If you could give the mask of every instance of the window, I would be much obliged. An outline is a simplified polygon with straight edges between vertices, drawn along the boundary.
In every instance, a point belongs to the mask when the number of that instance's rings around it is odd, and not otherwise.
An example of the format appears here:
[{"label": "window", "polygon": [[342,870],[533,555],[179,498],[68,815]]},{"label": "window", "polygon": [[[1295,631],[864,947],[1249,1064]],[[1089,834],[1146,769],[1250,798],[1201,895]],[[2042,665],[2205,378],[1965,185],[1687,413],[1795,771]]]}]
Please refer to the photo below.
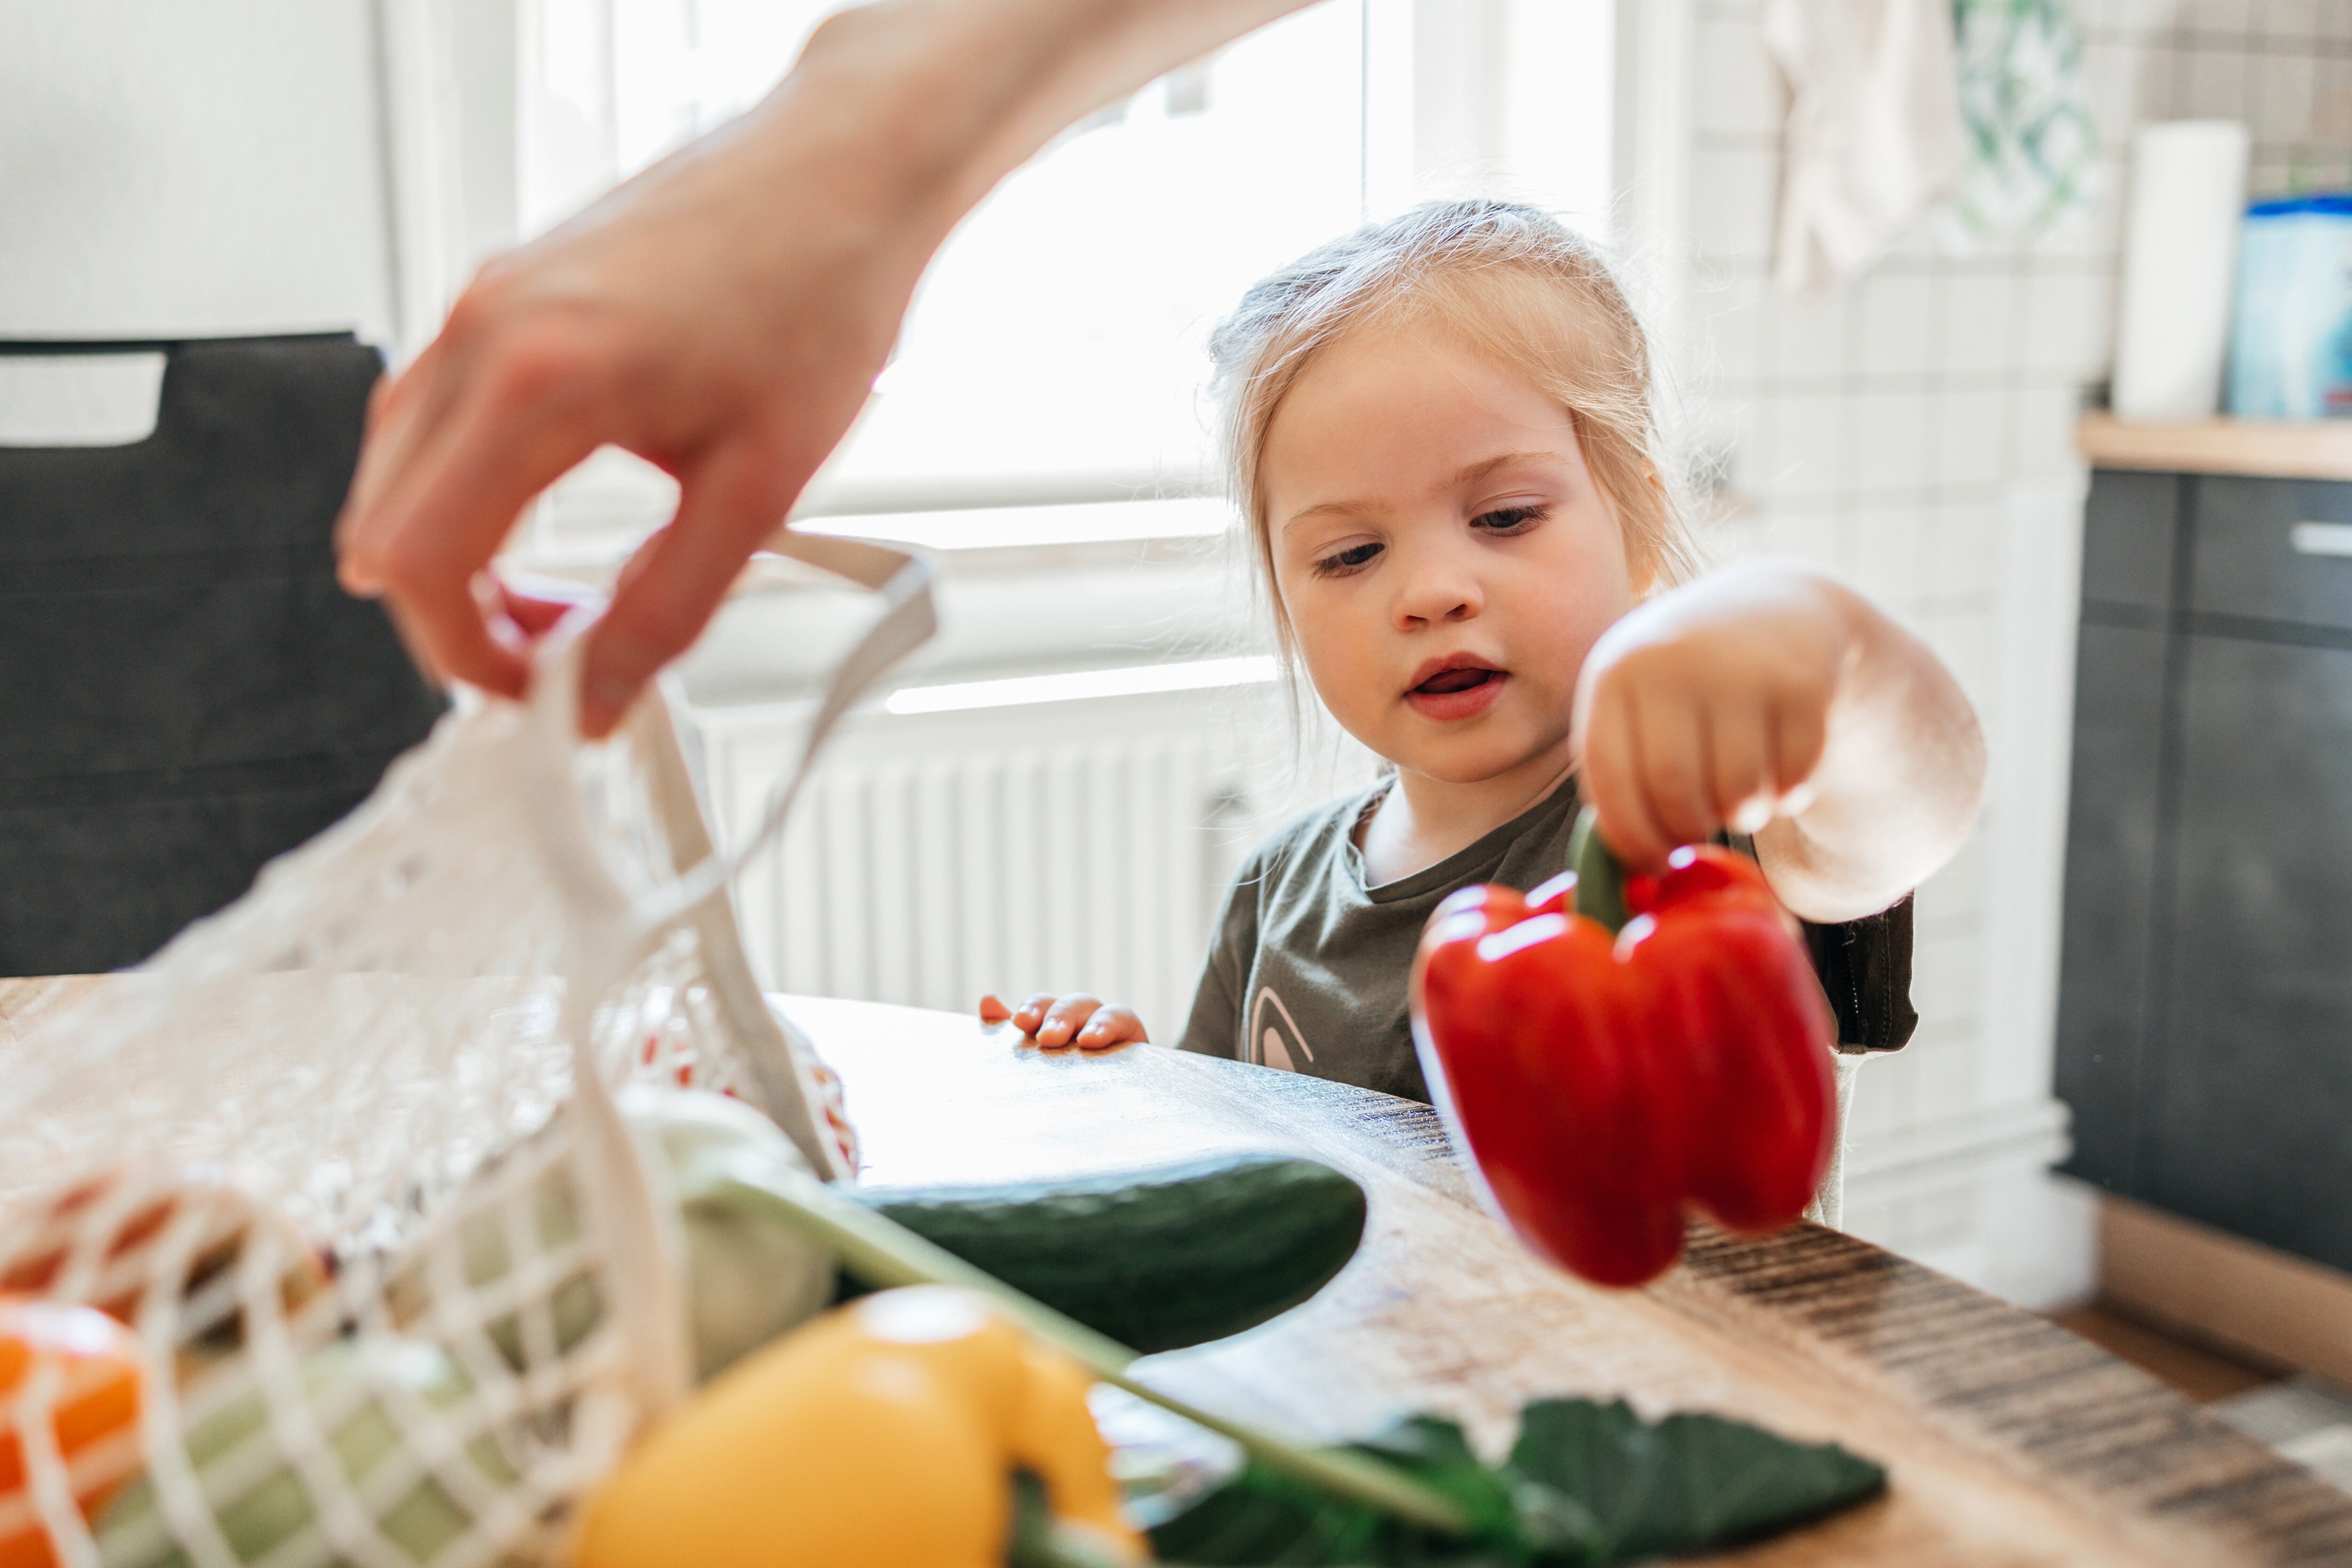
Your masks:
[{"label": "window", "polygon": [[[1105,500],[1208,487],[1212,457],[1203,391],[1206,332],[1253,279],[1362,219],[1436,190],[1494,186],[1602,221],[1608,192],[1612,10],[1604,0],[1326,0],[1176,71],[1074,128],[1003,183],[953,234],[922,283],[896,353],[858,425],[811,493],[805,510],[866,513],[947,507]],[[748,107],[785,70],[814,25],[835,6],[822,0],[525,0],[520,203],[526,233],[559,219],[599,188]],[[609,458],[566,484],[554,526],[572,539],[657,510],[663,484]]]}]

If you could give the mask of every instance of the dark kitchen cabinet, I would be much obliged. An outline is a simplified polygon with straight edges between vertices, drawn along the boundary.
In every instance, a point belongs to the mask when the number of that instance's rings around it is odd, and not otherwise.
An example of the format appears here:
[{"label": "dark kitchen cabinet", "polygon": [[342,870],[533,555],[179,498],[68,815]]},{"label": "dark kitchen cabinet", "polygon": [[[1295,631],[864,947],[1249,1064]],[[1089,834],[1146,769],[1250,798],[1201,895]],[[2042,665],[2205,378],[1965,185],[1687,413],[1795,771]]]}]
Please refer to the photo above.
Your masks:
[{"label": "dark kitchen cabinet", "polygon": [[2060,998],[2057,1088],[2076,1118],[2072,1172],[2125,1194],[2342,1268],[2352,1262],[2352,483],[2100,471],[2087,515]]}]

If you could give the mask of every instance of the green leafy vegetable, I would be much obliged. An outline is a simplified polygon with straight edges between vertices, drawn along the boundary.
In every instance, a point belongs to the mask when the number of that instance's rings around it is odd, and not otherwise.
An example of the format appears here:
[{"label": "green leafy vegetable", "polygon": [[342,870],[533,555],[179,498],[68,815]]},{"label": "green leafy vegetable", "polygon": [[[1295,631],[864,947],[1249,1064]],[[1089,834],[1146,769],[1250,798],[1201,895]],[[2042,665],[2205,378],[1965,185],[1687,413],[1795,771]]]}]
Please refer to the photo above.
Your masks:
[{"label": "green leafy vegetable", "polygon": [[1886,1483],[1883,1468],[1834,1445],[1800,1445],[1744,1423],[1702,1415],[1679,1415],[1645,1424],[1622,1401],[1551,1400],[1526,1407],[1517,1443],[1499,1468],[1480,1465],[1458,1425],[1433,1416],[1412,1416],[1358,1447],[1400,1468],[1454,1500],[1475,1523],[1470,1540],[1425,1531],[1252,1464],[1217,1490],[1150,1533],[1160,1560],[1218,1568],[1258,1568],[1262,1565],[1484,1568],[1584,1568],[1720,1547],[1768,1534],[1876,1495]]}]

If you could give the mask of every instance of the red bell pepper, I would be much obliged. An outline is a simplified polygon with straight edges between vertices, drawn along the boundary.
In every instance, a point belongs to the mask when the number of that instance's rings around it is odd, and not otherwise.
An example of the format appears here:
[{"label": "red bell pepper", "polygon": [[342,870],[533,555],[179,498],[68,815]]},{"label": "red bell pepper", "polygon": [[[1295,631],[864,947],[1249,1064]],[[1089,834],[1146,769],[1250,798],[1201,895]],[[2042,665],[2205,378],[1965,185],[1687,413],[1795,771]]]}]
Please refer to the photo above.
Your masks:
[{"label": "red bell pepper", "polygon": [[1622,878],[1587,816],[1571,871],[1527,895],[1499,885],[1465,889],[1440,904],[1423,936],[1413,980],[1413,1029],[1426,1080],[1500,1215],[1536,1252],[1597,1284],[1636,1286],[1662,1273],[1677,1257],[1690,1208],[1739,1232],[1774,1229],[1801,1216],[1825,1171],[1834,1138],[1833,1020],[1795,927],[1750,859],[1708,845],[1677,849],[1664,874]]}]

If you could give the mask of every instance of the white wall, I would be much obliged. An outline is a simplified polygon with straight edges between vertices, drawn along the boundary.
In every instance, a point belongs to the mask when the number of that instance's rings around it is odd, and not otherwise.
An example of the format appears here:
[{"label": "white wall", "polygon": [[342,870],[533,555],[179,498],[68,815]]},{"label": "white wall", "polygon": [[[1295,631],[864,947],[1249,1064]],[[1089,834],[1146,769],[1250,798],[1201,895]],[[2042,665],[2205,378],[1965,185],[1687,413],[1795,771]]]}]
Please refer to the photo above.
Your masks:
[{"label": "white wall", "polygon": [[1914,1045],[1861,1077],[1846,1219],[1856,1232],[2035,1304],[2087,1292],[2093,1266],[2084,1194],[2037,1173],[2056,1144],[2057,1107],[2048,1099],[2079,508],[2070,429],[2086,389],[2106,374],[2122,164],[2133,127],[2147,119],[2245,117],[2256,133],[2256,189],[2346,178],[2352,141],[2352,6],[2302,0],[2079,0],[2087,74],[2107,156],[2102,205],[2037,245],[1948,255],[1922,230],[1866,278],[1817,300],[1785,298],[1768,281],[1782,90],[1759,39],[1757,0],[1696,0],[1689,82],[1690,365],[1697,433],[1725,454],[1736,510],[1715,536],[1719,552],[1790,554],[1852,581],[1918,629],[1954,667],[1984,716],[1994,765],[1981,828],[1953,866],[1920,891],[1915,998],[1923,1019]]},{"label": "white wall", "polygon": [[393,332],[393,239],[386,224],[373,6],[366,0],[0,0],[0,336],[179,336],[352,328],[380,340]]}]

